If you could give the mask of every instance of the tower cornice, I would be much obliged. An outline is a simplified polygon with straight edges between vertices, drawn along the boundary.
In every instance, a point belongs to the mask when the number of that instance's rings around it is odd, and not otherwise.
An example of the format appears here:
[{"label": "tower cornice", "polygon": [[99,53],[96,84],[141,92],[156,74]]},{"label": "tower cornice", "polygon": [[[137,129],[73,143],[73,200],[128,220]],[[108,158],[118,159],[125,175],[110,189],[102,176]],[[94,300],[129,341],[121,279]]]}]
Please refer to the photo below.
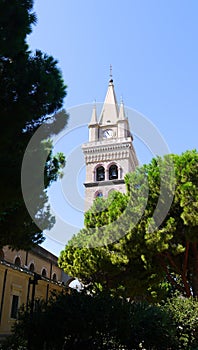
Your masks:
[{"label": "tower cornice", "polygon": [[117,161],[121,159],[130,159],[131,155],[131,153],[134,153],[134,149],[130,137],[128,143],[127,141],[120,143],[113,143],[106,145],[102,144],[97,147],[93,145],[92,146],[92,147],[88,144],[86,148],[83,144],[83,151],[85,159],[86,164],[93,163],[105,162],[110,161]]},{"label": "tower cornice", "polygon": [[117,140],[113,143],[111,142],[105,143],[101,141],[97,142],[83,144],[82,149],[84,154],[94,154],[103,152],[116,151],[131,148],[132,146],[132,141],[131,137],[130,137],[122,139],[118,140]]},{"label": "tower cornice", "polygon": [[85,187],[96,187],[100,186],[100,187],[104,186],[108,186],[111,185],[109,186],[115,185],[124,184],[124,179],[119,179],[115,180],[101,181],[100,182],[98,181],[93,182],[85,183],[84,184]]}]

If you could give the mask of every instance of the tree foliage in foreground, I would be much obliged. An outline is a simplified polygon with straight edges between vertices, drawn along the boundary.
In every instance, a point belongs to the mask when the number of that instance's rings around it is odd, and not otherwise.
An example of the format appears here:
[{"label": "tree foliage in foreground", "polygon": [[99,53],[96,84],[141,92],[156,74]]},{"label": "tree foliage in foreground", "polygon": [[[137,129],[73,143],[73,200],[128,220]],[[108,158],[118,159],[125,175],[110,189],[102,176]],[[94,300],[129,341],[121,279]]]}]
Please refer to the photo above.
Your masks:
[{"label": "tree foliage in foreground", "polygon": [[113,297],[106,293],[97,293],[92,295],[84,291],[79,292],[75,291],[70,291],[70,293],[64,294],[65,293],[53,295],[47,304],[43,302],[37,303],[37,308],[32,315],[26,308],[20,311],[18,319],[13,328],[13,334],[9,337],[4,345],[4,349],[9,350],[27,349],[30,350],[44,349],[57,350],[74,350],[78,349],[95,350],[136,350],[140,349],[151,350],[186,350],[198,349],[198,302],[190,298],[188,299],[177,296],[167,301],[166,305],[150,305],[146,302],[131,302],[119,297]]},{"label": "tree foliage in foreground", "polygon": [[172,298],[167,300],[162,309],[169,314],[172,323],[176,329],[176,336],[178,347],[178,349],[194,349],[194,350],[198,349],[198,306],[197,297],[196,299],[192,297],[188,298],[183,298],[178,293]]},{"label": "tree foliage in foreground", "polygon": [[[39,158],[46,157],[46,162],[43,166],[43,170],[45,182],[45,188],[55,179],[60,167],[64,165],[63,155],[58,155],[54,158],[52,151],[52,144],[47,141],[43,144],[43,140],[49,140],[52,135],[57,133],[67,124],[67,116],[64,110],[61,110],[66,93],[66,89],[56,59],[38,50],[34,54],[30,51],[26,40],[36,22],[36,15],[32,12],[33,6],[33,0],[0,0],[0,118],[1,123],[0,134],[0,155],[1,173],[0,190],[1,194],[0,203],[0,247],[7,244],[14,248],[28,248],[35,243],[41,243],[43,239],[42,229],[52,227],[53,220],[46,205],[47,201],[47,191],[35,186],[34,197],[36,201],[33,214],[41,217],[42,230],[37,227],[28,212],[24,203],[21,187],[21,170],[23,157],[29,141],[39,126],[45,124],[42,135],[38,136],[38,143],[32,151]],[[31,174],[36,182],[37,171],[32,164]]]},{"label": "tree foliage in foreground", "polygon": [[183,295],[188,297],[198,295],[198,151],[185,151],[182,155],[168,155],[154,159],[148,165],[144,165],[126,176],[127,195],[115,192],[110,195],[108,199],[98,198],[90,209],[85,215],[85,228],[70,240],[59,258],[59,265],[70,275],[76,277],[83,283],[99,289],[110,289],[116,293],[132,298],[160,299],[170,290],[177,290]]}]

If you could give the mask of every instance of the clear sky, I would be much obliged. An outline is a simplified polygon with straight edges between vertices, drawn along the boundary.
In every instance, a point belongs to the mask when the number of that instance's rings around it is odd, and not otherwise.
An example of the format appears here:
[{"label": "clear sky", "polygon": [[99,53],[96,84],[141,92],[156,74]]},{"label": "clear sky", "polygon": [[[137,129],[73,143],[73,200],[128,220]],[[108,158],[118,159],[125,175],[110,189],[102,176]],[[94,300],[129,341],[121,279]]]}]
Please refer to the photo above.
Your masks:
[{"label": "clear sky", "polygon": [[[104,100],[109,78],[109,67],[112,63],[115,89],[118,101],[123,97],[125,105],[137,110],[152,122],[163,136],[171,152],[180,154],[187,149],[198,148],[197,128],[198,124],[198,29],[198,2],[194,0],[125,0],[121,1],[115,0],[95,0],[73,1],[63,0],[35,0],[34,8],[37,16],[37,24],[28,40],[30,47],[33,51],[37,48],[51,55],[58,60],[68,92],[64,105],[66,110],[95,101],[100,102]],[[45,247],[56,254],[64,247],[63,242],[57,238],[60,243],[47,239]],[[137,142],[136,152],[139,158],[144,160],[144,152]],[[82,213],[79,209],[74,220],[82,227]],[[84,133],[78,141],[78,145],[86,140],[86,130],[82,128],[80,133]],[[83,182],[82,170],[79,169],[81,182]],[[67,142],[71,148],[72,141],[67,137]],[[59,149],[67,154],[69,149]],[[55,194],[59,196],[59,189]]]}]

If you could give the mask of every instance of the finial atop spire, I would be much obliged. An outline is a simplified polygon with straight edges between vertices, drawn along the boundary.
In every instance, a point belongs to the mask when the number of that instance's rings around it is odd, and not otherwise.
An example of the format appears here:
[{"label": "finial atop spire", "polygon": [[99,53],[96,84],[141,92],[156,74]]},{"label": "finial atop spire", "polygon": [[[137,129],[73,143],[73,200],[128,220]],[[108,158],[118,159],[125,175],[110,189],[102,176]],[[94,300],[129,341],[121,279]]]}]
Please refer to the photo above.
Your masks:
[{"label": "finial atop spire", "polygon": [[118,116],[119,120],[124,120],[125,118],[125,113],[124,106],[123,97],[121,96],[120,108],[119,113],[119,118]]},{"label": "finial atop spire", "polygon": [[112,65],[110,63],[110,80],[109,80],[112,84],[113,81],[113,79],[112,76],[113,78],[112,73]]}]

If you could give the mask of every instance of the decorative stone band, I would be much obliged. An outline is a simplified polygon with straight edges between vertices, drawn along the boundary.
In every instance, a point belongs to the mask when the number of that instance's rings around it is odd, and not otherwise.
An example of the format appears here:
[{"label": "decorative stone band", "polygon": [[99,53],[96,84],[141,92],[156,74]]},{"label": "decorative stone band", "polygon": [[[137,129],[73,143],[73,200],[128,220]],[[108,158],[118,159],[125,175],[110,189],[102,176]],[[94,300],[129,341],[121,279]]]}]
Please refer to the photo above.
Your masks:
[{"label": "decorative stone band", "polygon": [[123,159],[123,158],[125,159],[129,158],[130,155],[128,151],[123,151],[121,152],[103,153],[104,154],[89,155],[85,156],[85,158],[86,164],[96,162],[109,161]]},{"label": "decorative stone band", "polygon": [[101,146],[93,147],[84,146],[83,149],[86,164],[96,162],[106,161],[113,160],[125,159],[130,157],[130,152],[134,153],[134,150],[132,144],[128,142],[127,142],[123,144],[117,143],[119,144],[105,145]]},{"label": "decorative stone band", "polygon": [[118,179],[116,180],[101,181],[97,181],[88,183],[84,183],[84,185],[87,189],[89,187],[94,187],[112,185],[112,184],[115,185],[123,184],[125,183],[123,179]]},{"label": "decorative stone band", "polygon": [[82,147],[83,152],[85,155],[88,154],[106,152],[120,150],[131,148],[132,148],[132,143],[130,142],[121,143],[117,142],[119,143],[112,143],[107,145],[101,144],[102,145],[95,143],[96,144],[91,146],[88,144],[84,144]]}]

